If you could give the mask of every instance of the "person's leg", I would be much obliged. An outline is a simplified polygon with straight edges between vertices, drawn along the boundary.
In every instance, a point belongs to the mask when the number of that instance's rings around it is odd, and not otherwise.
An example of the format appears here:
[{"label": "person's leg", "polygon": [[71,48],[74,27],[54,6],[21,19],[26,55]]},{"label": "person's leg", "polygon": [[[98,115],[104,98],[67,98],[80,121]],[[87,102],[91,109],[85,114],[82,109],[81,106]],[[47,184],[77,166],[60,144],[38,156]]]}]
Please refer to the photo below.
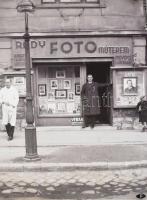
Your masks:
[{"label": "person's leg", "polygon": [[95,116],[91,116],[91,120],[90,125],[91,128],[94,128],[95,124]]},{"label": "person's leg", "polygon": [[89,121],[88,116],[84,115],[83,120],[84,120],[83,123],[82,128],[88,127],[88,119]]},{"label": "person's leg", "polygon": [[14,139],[13,138],[14,132],[15,127],[13,126],[11,126],[10,131],[10,140]]},{"label": "person's leg", "polygon": [[142,132],[146,131],[145,130],[145,122],[142,122],[143,127],[142,128]]}]

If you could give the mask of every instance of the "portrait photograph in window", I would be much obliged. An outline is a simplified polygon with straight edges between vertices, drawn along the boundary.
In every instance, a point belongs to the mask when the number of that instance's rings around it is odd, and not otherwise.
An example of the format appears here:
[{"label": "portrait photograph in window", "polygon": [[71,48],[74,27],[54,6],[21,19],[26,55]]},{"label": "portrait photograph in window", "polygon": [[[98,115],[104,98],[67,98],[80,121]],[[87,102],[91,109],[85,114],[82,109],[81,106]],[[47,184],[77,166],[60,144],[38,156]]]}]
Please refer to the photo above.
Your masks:
[{"label": "portrait photograph in window", "polygon": [[51,82],[51,89],[58,89],[58,80],[51,80],[50,84]]},{"label": "portrait photograph in window", "polygon": [[55,98],[58,99],[66,99],[67,97],[67,90],[55,90]]},{"label": "portrait photograph in window", "polygon": [[46,96],[46,84],[39,84],[38,87],[38,95],[41,96]]},{"label": "portrait photograph in window", "polygon": [[74,101],[74,93],[72,92],[68,92],[68,100],[70,101]]},{"label": "portrait photograph in window", "polygon": [[76,95],[80,95],[80,85],[81,84],[77,83],[75,85],[75,93]]},{"label": "portrait photograph in window", "polygon": [[71,89],[71,81],[69,80],[64,80],[63,84],[63,88],[66,89]]},{"label": "portrait photograph in window", "polygon": [[54,92],[49,92],[48,95],[48,101],[53,101],[55,98]]},{"label": "portrait photograph in window", "polygon": [[65,70],[57,70],[56,73],[56,78],[65,78]]},{"label": "portrait photograph in window", "polygon": [[123,89],[123,94],[126,95],[137,95],[137,91],[138,93],[137,88],[137,77],[123,77],[123,85],[122,83]]}]

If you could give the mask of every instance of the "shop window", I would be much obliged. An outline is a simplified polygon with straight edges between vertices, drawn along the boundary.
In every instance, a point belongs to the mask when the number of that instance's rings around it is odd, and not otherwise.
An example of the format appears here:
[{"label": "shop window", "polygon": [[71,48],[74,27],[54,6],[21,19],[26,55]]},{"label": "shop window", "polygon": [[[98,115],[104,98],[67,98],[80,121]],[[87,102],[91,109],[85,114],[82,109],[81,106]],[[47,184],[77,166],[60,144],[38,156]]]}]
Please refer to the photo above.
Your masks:
[{"label": "shop window", "polygon": [[66,66],[64,67],[48,67],[43,70],[39,66],[38,71],[37,90],[38,90],[37,94],[37,98],[38,110],[39,116],[47,116],[68,115],[75,115],[80,114],[80,67],[74,66]]}]

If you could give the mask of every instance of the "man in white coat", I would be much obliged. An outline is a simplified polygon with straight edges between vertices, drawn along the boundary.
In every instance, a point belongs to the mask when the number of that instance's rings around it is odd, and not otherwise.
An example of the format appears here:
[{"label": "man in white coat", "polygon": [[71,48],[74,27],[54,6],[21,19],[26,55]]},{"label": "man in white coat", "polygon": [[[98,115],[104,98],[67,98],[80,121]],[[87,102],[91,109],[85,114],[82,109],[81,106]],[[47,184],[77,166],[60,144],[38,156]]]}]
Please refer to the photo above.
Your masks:
[{"label": "man in white coat", "polygon": [[14,131],[15,127],[16,119],[17,106],[19,101],[19,97],[17,89],[13,86],[12,87],[11,81],[10,79],[6,79],[5,83],[5,87],[3,87],[0,91],[0,103],[2,106],[2,124],[4,124],[5,125],[8,136],[8,140],[12,140],[13,139]]}]

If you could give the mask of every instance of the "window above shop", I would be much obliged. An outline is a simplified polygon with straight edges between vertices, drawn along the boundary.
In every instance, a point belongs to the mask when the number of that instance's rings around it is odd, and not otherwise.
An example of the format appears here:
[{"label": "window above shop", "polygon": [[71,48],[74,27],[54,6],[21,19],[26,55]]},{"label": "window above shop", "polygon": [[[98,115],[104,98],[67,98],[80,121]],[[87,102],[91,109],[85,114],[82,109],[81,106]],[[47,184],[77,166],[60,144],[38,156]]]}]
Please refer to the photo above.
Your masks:
[{"label": "window above shop", "polygon": [[44,7],[49,7],[47,8],[51,7],[49,8],[54,7],[64,7],[62,8],[71,7],[89,7],[100,8],[105,7],[104,0],[41,0],[41,5]]}]

